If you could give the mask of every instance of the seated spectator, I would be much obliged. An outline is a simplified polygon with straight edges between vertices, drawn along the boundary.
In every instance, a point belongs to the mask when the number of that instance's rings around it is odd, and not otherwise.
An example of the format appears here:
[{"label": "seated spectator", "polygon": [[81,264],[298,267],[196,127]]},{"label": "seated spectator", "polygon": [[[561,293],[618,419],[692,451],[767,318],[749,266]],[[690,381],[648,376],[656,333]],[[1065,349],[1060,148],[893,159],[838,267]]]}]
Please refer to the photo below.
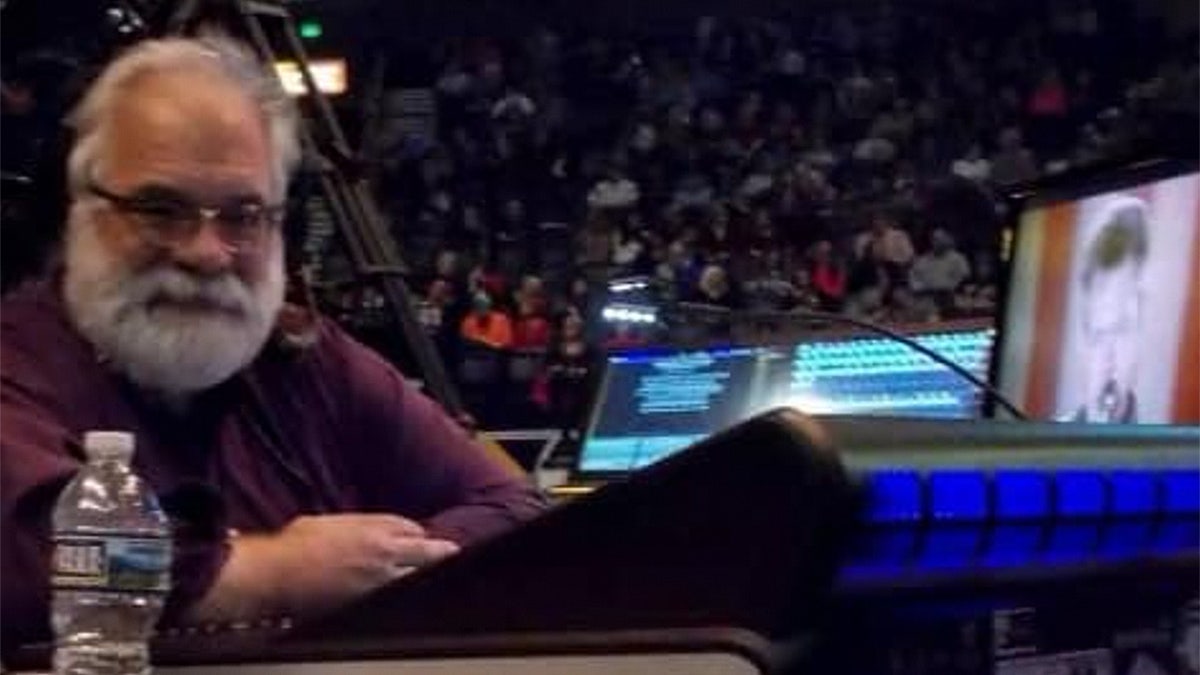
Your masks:
[{"label": "seated spectator", "polygon": [[951,172],[956,175],[980,183],[984,183],[990,179],[992,170],[990,161],[983,156],[982,148],[978,142],[972,142],[964,155],[953,162]]},{"label": "seated spectator", "polygon": [[528,274],[521,278],[519,286],[513,294],[514,306],[520,307],[524,302],[535,306],[535,313],[544,313],[546,305],[546,297],[545,284],[539,276]]},{"label": "seated spectator", "polygon": [[583,313],[590,304],[591,300],[592,286],[585,276],[574,276],[567,286],[565,294],[562,294],[555,298],[551,311],[554,316],[558,316],[568,312]]},{"label": "seated spectator", "polygon": [[640,237],[627,225],[623,225],[614,232],[612,239],[612,263],[622,270],[631,271],[642,265],[642,261],[648,253],[645,244]]},{"label": "seated spectator", "polygon": [[845,266],[835,259],[832,243],[827,240],[821,240],[814,245],[810,270],[810,276],[813,288],[819,298],[821,308],[827,311],[836,311],[841,307],[846,295],[848,278]]},{"label": "seated spectator", "polygon": [[908,280],[909,286],[915,293],[927,295],[936,298],[947,298],[970,276],[970,266],[965,256],[955,248],[953,239],[945,230],[938,228],[931,234],[931,249],[917,258],[910,271]]},{"label": "seated spectator", "polygon": [[779,311],[789,308],[794,304],[796,297],[796,290],[793,283],[788,281],[781,268],[776,265],[771,265],[750,277],[743,285],[743,293],[747,308],[752,311]]},{"label": "seated spectator", "polygon": [[731,309],[741,305],[730,283],[728,275],[724,268],[718,265],[708,265],[702,270],[694,292],[690,297],[688,301]]},{"label": "seated spectator", "polygon": [[1067,133],[1068,113],[1068,94],[1057,69],[1049,68],[1043,73],[1037,86],[1031,93],[1026,103],[1026,109],[1031,140],[1035,146],[1044,151],[1061,152],[1072,139]]},{"label": "seated spectator", "polygon": [[576,259],[579,265],[585,268],[604,267],[608,265],[612,258],[612,229],[607,218],[602,212],[593,210],[589,212],[587,222],[577,235],[576,246]]},{"label": "seated spectator", "polygon": [[485,293],[491,298],[506,298],[508,283],[503,274],[485,265],[477,265],[470,273],[467,278],[467,284],[473,302],[475,298],[474,294],[481,291]]},{"label": "seated spectator", "polygon": [[435,278],[443,281],[447,284],[452,295],[456,296],[462,291],[463,278],[461,260],[461,255],[454,250],[446,249],[438,253],[435,263]]},{"label": "seated spectator", "polygon": [[858,237],[855,243],[859,266],[874,266],[886,277],[884,283],[887,288],[906,283],[907,270],[914,257],[914,248],[909,234],[898,226],[894,219],[888,215],[878,214],[873,219],[871,229]]},{"label": "seated spectator", "polygon": [[869,136],[859,141],[854,147],[853,156],[855,160],[869,164],[885,164],[894,160],[897,154],[896,145],[889,139],[877,136]]},{"label": "seated spectator", "polygon": [[1067,93],[1057,69],[1050,68],[1043,73],[1040,81],[1035,89],[1031,93],[1027,103],[1027,111],[1029,115],[1037,117],[1065,117],[1068,110]]},{"label": "seated spectator", "polygon": [[565,428],[580,426],[590,394],[588,385],[591,374],[594,355],[585,340],[583,319],[577,311],[567,311],[560,320],[556,337],[547,355],[544,373],[534,382],[532,398],[548,411],[555,423]]},{"label": "seated spectator", "polygon": [[460,328],[461,335],[465,340],[489,346],[498,349],[510,348],[513,343],[513,329],[508,315],[501,311],[493,309],[492,299],[486,291],[477,291],[473,297],[471,310],[462,321]]},{"label": "seated spectator", "polygon": [[804,310],[822,310],[822,297],[814,285],[808,269],[800,268],[795,272],[791,286],[793,291],[792,296],[792,308]]},{"label": "seated spectator", "polygon": [[547,302],[540,277],[528,276],[522,282],[522,286],[515,295],[517,315],[513,325],[513,338],[512,347],[518,349],[539,350],[547,348],[550,341],[550,324],[546,317]]},{"label": "seated spectator", "polygon": [[640,190],[637,184],[615,169],[609,171],[606,176],[599,180],[588,193],[587,205],[595,209],[628,209],[636,205],[640,197]]},{"label": "seated spectator", "polygon": [[418,314],[418,319],[427,332],[435,335],[441,332],[444,325],[453,300],[451,286],[446,280],[439,278],[431,282],[426,296],[420,304]]},{"label": "seated spectator", "polygon": [[871,229],[859,235],[855,242],[856,256],[860,259],[865,259],[890,266],[903,267],[912,262],[914,255],[914,250],[910,236],[905,230],[901,229],[892,217],[878,213],[872,220]]},{"label": "seated spectator", "polygon": [[1020,129],[1013,127],[1008,127],[1001,132],[998,139],[998,149],[991,159],[993,181],[1001,185],[1006,185],[1024,182],[1032,180],[1038,176],[1037,164],[1033,152],[1025,146]]},{"label": "seated spectator", "polygon": [[655,267],[655,276],[670,287],[677,298],[687,298],[691,295],[693,282],[697,280],[700,267],[698,257],[689,245],[682,239],[676,239],[667,247],[666,258]]},{"label": "seated spectator", "polygon": [[510,83],[502,97],[498,99],[492,107],[491,114],[493,118],[504,123],[516,125],[522,124],[537,112],[537,106],[531,98]]}]

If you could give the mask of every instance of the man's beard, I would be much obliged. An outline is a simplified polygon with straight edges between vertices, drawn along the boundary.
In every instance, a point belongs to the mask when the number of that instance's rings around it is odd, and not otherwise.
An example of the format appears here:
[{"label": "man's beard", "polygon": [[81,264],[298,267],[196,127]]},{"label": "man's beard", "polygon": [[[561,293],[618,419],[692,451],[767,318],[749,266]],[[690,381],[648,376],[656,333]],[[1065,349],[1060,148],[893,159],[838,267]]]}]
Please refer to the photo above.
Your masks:
[{"label": "man's beard", "polygon": [[129,379],[143,387],[173,397],[184,397],[220,384],[249,364],[262,348],[270,334],[284,299],[285,283],[282,246],[275,241],[261,280],[250,286],[231,272],[216,277],[202,277],[166,262],[138,272],[111,254],[98,237],[98,226],[84,206],[73,206],[65,244],[64,296],[72,321],[95,348]]}]

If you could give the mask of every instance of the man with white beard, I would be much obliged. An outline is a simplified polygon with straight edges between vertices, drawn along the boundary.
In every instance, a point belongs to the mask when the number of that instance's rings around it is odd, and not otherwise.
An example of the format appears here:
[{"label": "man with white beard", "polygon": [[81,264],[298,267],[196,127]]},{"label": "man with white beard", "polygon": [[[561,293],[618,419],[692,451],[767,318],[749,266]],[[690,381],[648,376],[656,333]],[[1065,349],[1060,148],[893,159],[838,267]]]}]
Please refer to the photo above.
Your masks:
[{"label": "man with white beard", "polygon": [[217,621],[269,615],[303,615],[337,606],[539,512],[544,503],[527,482],[496,461],[388,364],[324,319],[317,320],[313,344],[299,352],[282,349],[274,336],[285,290],[281,218],[289,174],[299,158],[295,111],[276,81],[251,55],[225,39],[145,41],[121,55],[102,72],[70,119],[77,136],[68,163],[70,210],[61,263],[43,280],[20,288],[0,306],[0,521],[0,623],[5,651],[48,637],[50,513],[58,493],[83,462],[79,441],[91,429],[128,430],[138,438],[134,465],[180,523],[166,622]]}]

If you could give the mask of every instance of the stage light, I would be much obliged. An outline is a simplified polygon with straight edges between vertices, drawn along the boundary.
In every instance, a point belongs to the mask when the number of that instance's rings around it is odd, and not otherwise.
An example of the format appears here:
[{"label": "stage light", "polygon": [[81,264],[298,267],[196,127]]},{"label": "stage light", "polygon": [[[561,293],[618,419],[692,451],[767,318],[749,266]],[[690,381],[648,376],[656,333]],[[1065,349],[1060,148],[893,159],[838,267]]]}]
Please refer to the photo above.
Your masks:
[{"label": "stage light", "polygon": [[299,23],[298,30],[300,37],[311,40],[320,38],[323,34],[323,27],[320,22],[313,20],[304,20]]}]

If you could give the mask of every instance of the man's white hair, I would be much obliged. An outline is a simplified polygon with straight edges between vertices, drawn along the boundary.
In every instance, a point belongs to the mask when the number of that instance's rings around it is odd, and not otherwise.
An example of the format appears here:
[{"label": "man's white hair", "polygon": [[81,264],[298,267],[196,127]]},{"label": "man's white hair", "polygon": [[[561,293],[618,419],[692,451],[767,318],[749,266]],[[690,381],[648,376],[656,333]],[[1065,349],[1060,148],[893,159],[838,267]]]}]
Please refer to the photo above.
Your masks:
[{"label": "man's white hair", "polygon": [[281,201],[285,196],[290,175],[300,161],[301,151],[297,130],[298,114],[294,103],[285,92],[277,77],[246,47],[225,36],[208,35],[197,38],[167,38],[142,41],[125,51],[106,67],[68,118],[77,136],[68,160],[68,184],[73,200],[84,197],[88,182],[94,180],[103,156],[114,103],[121,92],[146,75],[204,71],[217,73],[242,90],[259,109],[269,138],[272,157],[271,178],[272,201]]}]

